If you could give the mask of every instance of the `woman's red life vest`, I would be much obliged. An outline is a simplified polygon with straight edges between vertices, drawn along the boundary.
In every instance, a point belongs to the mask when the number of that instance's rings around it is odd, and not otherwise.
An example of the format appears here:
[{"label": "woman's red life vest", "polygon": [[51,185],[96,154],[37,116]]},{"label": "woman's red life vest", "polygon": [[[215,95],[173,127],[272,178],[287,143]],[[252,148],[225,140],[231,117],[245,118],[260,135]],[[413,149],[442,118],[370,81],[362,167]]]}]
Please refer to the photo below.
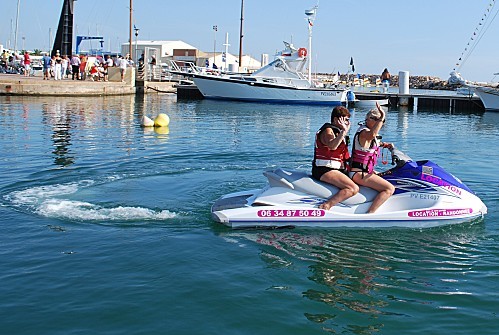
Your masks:
[{"label": "woman's red life vest", "polygon": [[339,170],[344,169],[348,169],[347,161],[350,159],[350,156],[348,148],[348,136],[346,136],[335,150],[331,150],[327,145],[323,144],[320,140],[320,136],[321,132],[327,128],[331,128],[336,136],[338,136],[341,130],[337,127],[329,123],[326,123],[320,128],[316,134],[315,143],[314,157],[314,161],[313,161],[316,166],[323,166]]},{"label": "woman's red life vest", "polygon": [[373,173],[376,165],[379,154],[379,142],[377,138],[373,139],[370,144],[369,148],[364,148],[360,145],[359,138],[360,133],[364,130],[368,128],[363,124],[357,131],[354,137],[352,151],[351,169],[359,169],[363,172],[369,173]]}]

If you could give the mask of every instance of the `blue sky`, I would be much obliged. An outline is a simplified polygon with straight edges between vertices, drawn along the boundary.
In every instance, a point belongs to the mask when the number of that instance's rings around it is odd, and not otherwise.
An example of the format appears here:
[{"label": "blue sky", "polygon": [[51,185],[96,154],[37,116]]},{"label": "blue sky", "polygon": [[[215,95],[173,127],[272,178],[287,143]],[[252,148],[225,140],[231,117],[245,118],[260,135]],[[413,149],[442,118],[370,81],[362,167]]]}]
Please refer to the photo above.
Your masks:
[{"label": "blue sky", "polygon": [[[358,73],[379,74],[386,67],[393,73],[400,71],[409,71],[411,75],[434,75],[446,80],[479,25],[487,7],[494,0],[424,0],[412,1],[390,0],[321,0],[313,30],[313,71],[346,73],[352,56]],[[209,1],[191,0],[177,1],[155,0],[134,0],[134,22],[139,29],[139,39],[164,40],[182,40],[206,52],[213,51],[214,39],[213,25],[217,25],[217,51],[222,51],[225,32],[229,33],[230,53],[238,54],[239,44],[240,0],[213,0]],[[245,0],[243,52],[260,60],[262,52],[271,56],[283,47],[282,40],[291,41],[298,47],[308,47],[308,33],[304,11],[317,4],[317,0]],[[106,41],[105,48],[117,50],[117,46],[128,40],[129,0],[77,0],[75,4],[75,35],[103,35]],[[18,48],[37,49],[49,49],[49,28],[55,33],[62,5],[62,0],[20,0]],[[495,18],[473,52],[459,70],[468,80],[489,81],[499,69],[499,59],[498,54],[499,18]],[[0,44],[7,45],[10,38],[12,47],[18,0],[3,0],[0,24]],[[490,22],[499,9],[498,3],[488,15]]]}]

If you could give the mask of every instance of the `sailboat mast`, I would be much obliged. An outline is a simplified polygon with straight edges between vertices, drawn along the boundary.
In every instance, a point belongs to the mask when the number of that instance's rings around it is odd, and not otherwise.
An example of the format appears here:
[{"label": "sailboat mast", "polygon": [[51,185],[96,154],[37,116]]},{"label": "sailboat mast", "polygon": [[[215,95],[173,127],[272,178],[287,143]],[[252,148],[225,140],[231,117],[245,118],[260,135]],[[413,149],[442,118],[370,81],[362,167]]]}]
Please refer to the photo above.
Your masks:
[{"label": "sailboat mast", "polygon": [[239,50],[239,66],[241,69],[242,65],[242,56],[243,48],[242,44],[243,40],[243,16],[244,0],[241,0],[241,7],[240,26],[240,31]]}]

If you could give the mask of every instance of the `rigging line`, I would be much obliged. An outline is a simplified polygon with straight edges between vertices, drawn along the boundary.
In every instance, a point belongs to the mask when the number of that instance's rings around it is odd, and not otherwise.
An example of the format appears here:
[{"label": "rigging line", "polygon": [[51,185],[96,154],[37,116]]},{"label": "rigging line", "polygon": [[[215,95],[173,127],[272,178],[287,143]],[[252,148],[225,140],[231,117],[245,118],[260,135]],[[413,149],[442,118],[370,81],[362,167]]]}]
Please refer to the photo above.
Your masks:
[{"label": "rigging line", "polygon": [[[461,62],[465,54],[468,50],[468,46],[470,46],[470,42],[472,44],[470,48],[470,50],[473,46],[478,41],[473,39],[473,36],[477,36],[477,38],[481,35],[481,31],[484,29],[485,25],[489,19],[491,17],[486,13],[491,11],[490,7],[494,8],[493,7],[495,4],[495,0],[491,1],[486,9],[486,11],[482,16],[481,21],[485,21],[483,22],[479,22],[478,25],[482,26],[479,31],[479,27],[477,26],[474,31],[470,41],[467,44],[467,45],[461,54],[460,58],[459,58],[458,62]],[[460,66],[460,63],[455,64]],[[477,29],[478,31],[478,36],[477,33]],[[473,43],[471,41],[475,41]]]},{"label": "rigging line", "polygon": [[[473,45],[470,52],[471,54],[472,52],[478,44],[485,34],[490,27],[492,23],[497,15],[498,12],[496,12],[496,13],[490,22],[485,22],[477,37],[477,39]],[[487,19],[487,20],[490,19],[490,15]],[[493,11],[493,7],[492,5],[492,9],[491,13]],[[468,56],[469,58],[469,55]]]},{"label": "rigging line", "polygon": [[[495,0],[491,0],[481,20],[482,21],[486,18],[482,25],[480,21],[479,24],[483,26],[478,32],[478,34],[475,32],[479,29],[476,27],[472,36],[471,40],[474,41],[470,47],[470,52],[467,47],[462,53],[454,70],[459,70],[463,66],[465,62],[469,57],[476,46],[490,26],[492,22],[497,15],[497,11],[493,19],[489,22],[487,27],[483,33],[482,32],[487,24],[487,22],[490,18],[490,15],[487,15],[487,12],[492,13],[495,6]],[[477,36],[476,40],[472,39],[475,35]],[[470,42],[466,45],[469,46]],[[466,56],[463,55],[467,52]]]},{"label": "rigging line", "polygon": [[[467,60],[471,55],[476,47],[479,43],[490,27],[492,23],[497,16],[499,12],[499,9],[495,14],[487,25],[487,27],[484,26],[481,30],[483,30],[483,32],[481,32],[477,35],[479,35],[477,39],[471,48],[471,49],[465,57],[458,69],[462,67],[462,66]],[[492,8],[491,12],[493,11],[493,7],[495,6],[492,6]]]}]

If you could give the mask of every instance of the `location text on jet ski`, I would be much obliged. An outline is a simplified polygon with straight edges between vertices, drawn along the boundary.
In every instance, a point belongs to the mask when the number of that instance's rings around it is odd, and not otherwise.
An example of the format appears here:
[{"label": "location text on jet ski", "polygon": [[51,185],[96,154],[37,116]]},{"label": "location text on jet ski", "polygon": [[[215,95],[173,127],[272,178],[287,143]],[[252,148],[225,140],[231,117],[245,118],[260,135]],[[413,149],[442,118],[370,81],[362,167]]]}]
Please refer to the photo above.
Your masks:
[{"label": "location text on jet ski", "polygon": [[457,187],[445,181],[440,178],[433,175],[428,175],[423,173],[422,175],[421,173],[421,180],[429,182],[435,184],[439,186],[443,186],[444,187],[453,193],[459,195],[463,194],[462,193],[459,187]]},{"label": "location text on jet ski", "polygon": [[408,214],[409,217],[439,217],[454,216],[467,215],[473,213],[473,209],[471,208],[466,208],[462,209],[432,209],[422,210],[410,211]]}]

